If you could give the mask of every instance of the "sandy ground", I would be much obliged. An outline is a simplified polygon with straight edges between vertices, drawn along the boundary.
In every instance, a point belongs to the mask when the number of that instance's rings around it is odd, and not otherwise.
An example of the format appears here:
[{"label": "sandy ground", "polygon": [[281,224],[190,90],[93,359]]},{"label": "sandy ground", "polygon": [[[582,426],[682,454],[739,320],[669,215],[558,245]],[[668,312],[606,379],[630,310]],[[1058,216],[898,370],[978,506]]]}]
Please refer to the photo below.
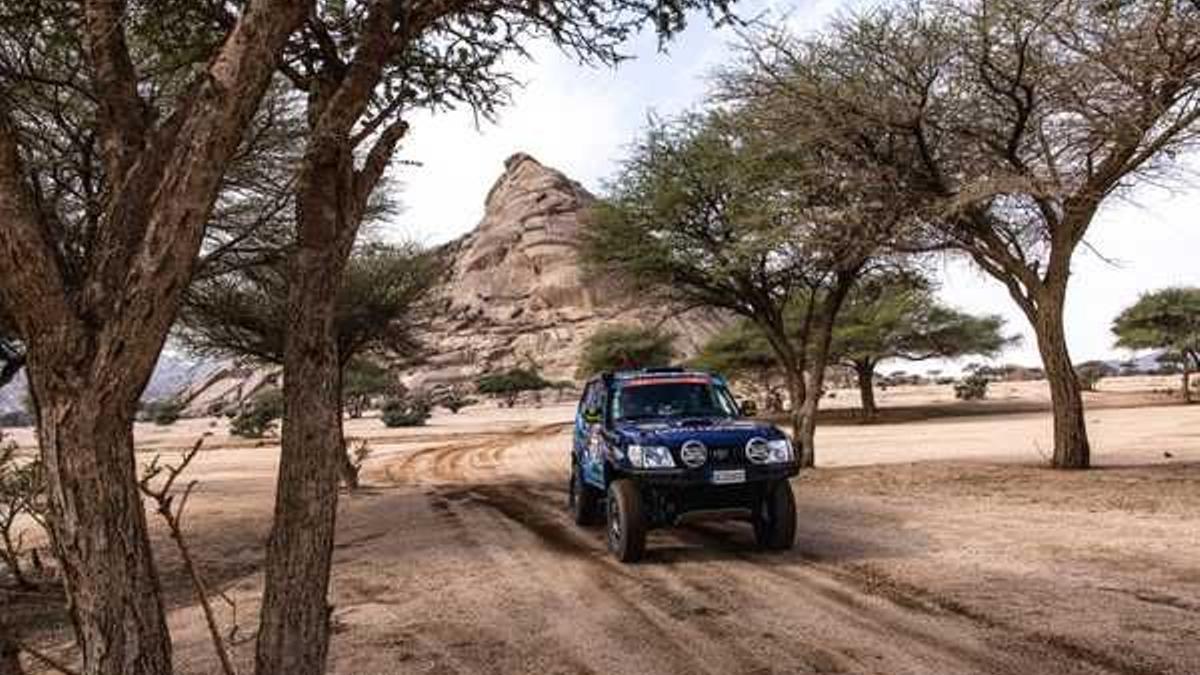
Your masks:
[{"label": "sandy ground", "polygon": [[[958,416],[897,424],[824,427],[818,435],[820,467],[796,479],[800,522],[795,551],[773,555],[752,550],[749,527],[736,522],[652,533],[648,560],[634,567],[617,564],[605,553],[601,530],[574,527],[565,511],[569,405],[532,410],[473,409],[456,416],[438,415],[422,429],[386,430],[374,419],[352,421],[347,434],[369,438],[376,451],[365,470],[368,488],[342,499],[332,594],[335,630],[332,673],[947,673],[1200,673],[1200,405],[1089,409],[1097,471],[1063,473],[1039,468],[1050,442],[1046,413]],[[212,433],[192,472],[201,482],[189,508],[189,532],[211,583],[236,600],[243,635],[251,632],[261,586],[262,545],[269,526],[277,448],[227,438],[222,423],[191,419],[169,429],[139,428],[139,443],[150,451],[168,450],[203,432]],[[197,610],[189,605],[175,558],[164,538],[160,547],[180,673],[215,673],[215,662]],[[254,645],[239,645],[238,656],[248,671]],[[53,648],[56,635],[44,631],[42,643]]]}]

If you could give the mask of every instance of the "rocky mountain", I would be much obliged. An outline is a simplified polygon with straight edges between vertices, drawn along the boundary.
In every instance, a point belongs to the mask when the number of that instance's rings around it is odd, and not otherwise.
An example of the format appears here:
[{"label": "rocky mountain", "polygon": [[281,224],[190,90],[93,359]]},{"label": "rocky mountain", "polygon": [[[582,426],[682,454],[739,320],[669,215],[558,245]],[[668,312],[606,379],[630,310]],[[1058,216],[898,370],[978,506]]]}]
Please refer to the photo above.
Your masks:
[{"label": "rocky mountain", "polygon": [[693,353],[703,341],[725,322],[718,314],[696,311],[681,314],[585,281],[577,258],[579,230],[596,198],[574,180],[521,152],[506,159],[503,172],[486,196],[484,217],[473,231],[445,247],[449,262],[446,281],[439,289],[432,318],[420,333],[430,352],[424,363],[404,378],[411,387],[469,380],[481,372],[517,365],[535,364],[548,379],[572,379],[583,342],[596,330],[609,324],[661,324],[677,335],[677,347],[685,354]]},{"label": "rocky mountain", "polygon": [[[220,364],[206,360],[193,358],[183,353],[167,350],[162,353],[144,393],[142,397],[143,402],[168,399],[182,394],[200,382],[210,378],[221,369]],[[23,371],[0,391],[0,414],[24,410],[27,386]]]},{"label": "rocky mountain", "polygon": [[[677,335],[677,349],[685,356],[694,353],[706,338],[726,323],[719,314],[695,310],[684,313],[620,293],[617,289],[585,282],[577,257],[579,230],[596,198],[574,180],[520,152],[505,160],[504,170],[486,196],[484,216],[472,232],[442,247],[447,260],[446,276],[433,297],[431,317],[418,331],[426,350],[421,364],[407,369],[402,379],[411,389],[470,382],[481,373],[513,366],[536,366],[545,378],[572,380],[583,343],[596,329],[613,324],[659,324]],[[201,415],[224,409],[277,382],[278,372],[232,364],[194,360],[168,351],[163,355],[144,398],[150,400],[177,396],[187,403],[187,414]],[[0,391],[0,412],[20,408],[25,393],[22,379]]]}]

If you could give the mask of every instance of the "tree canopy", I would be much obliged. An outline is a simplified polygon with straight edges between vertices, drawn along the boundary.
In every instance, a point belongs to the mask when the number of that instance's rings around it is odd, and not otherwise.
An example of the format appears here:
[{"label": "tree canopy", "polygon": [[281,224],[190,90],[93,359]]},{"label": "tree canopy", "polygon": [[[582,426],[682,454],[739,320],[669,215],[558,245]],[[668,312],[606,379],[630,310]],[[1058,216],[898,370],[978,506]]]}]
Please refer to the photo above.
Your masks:
[{"label": "tree canopy", "polygon": [[825,31],[802,39],[771,27],[749,38],[747,61],[721,78],[726,98],[755,112],[757,123],[778,130],[780,138],[820,138],[824,147],[860,168],[846,180],[894,184],[921,206],[929,247],[960,251],[1003,284],[1034,327],[1052,391],[1056,467],[1087,467],[1090,457],[1081,397],[1066,344],[1062,317],[1072,257],[1106,199],[1146,179],[1169,176],[1181,152],[1193,147],[1200,133],[1200,6],[1171,0],[1111,3],[1010,0],[907,0],[844,16]]},{"label": "tree canopy", "polygon": [[1112,331],[1117,337],[1116,345],[1127,349],[1161,349],[1181,364],[1183,372],[1183,396],[1185,401],[1191,401],[1190,380],[1191,372],[1200,368],[1200,287],[1173,287],[1142,294],[1137,302],[1121,312],[1112,323]]},{"label": "tree canopy", "polygon": [[907,273],[882,275],[861,282],[850,295],[835,325],[832,349],[838,361],[854,369],[857,375],[865,414],[871,416],[875,411],[873,383],[875,370],[880,362],[892,359],[915,361],[934,359],[953,359],[968,355],[992,356],[1020,339],[1015,336],[1006,336],[1003,331],[1004,321],[999,315],[972,315],[939,302],[930,283],[924,278]]},{"label": "tree canopy", "polygon": [[576,377],[585,378],[600,372],[669,365],[676,353],[673,343],[676,336],[653,326],[623,325],[601,327],[589,336],[584,345]]},{"label": "tree canopy", "polygon": [[[851,195],[839,189],[833,165],[822,162],[818,147],[781,148],[770,134],[762,134],[737,112],[713,111],[653,122],[626,162],[582,233],[581,254],[588,275],[613,278],[630,292],[643,293],[680,306],[702,306],[722,309],[755,323],[769,342],[782,367],[792,404],[794,433],[803,449],[802,461],[811,462],[814,424],[832,323],[843,298],[906,213],[894,203],[886,211],[862,192]],[[796,302],[813,309],[801,317],[799,330],[788,332],[784,310]]]},{"label": "tree canopy", "polygon": [[[368,351],[413,359],[418,348],[413,332],[413,317],[440,273],[440,265],[435,255],[410,245],[394,246],[374,244],[361,247],[351,258],[342,276],[334,322],[339,358],[343,364]],[[179,336],[184,345],[199,353],[223,357],[248,358],[267,364],[282,364],[286,325],[286,275],[280,261],[271,264],[245,267],[231,273],[197,280],[188,291],[179,320]]]}]

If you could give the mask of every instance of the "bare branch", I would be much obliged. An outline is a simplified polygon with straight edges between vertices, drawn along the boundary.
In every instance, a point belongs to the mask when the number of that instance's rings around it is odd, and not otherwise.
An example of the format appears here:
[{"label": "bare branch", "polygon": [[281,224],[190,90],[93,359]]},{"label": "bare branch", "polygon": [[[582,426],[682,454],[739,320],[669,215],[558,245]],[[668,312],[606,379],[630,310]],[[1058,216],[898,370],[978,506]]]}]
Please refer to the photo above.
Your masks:
[{"label": "bare branch", "polygon": [[[190,481],[179,494],[178,506],[173,505],[177,494],[172,492],[175,483],[199,452],[205,440],[202,435],[191,448],[183,453],[178,465],[160,464],[157,454],[144,471],[143,477],[139,482],[140,491],[155,503],[157,512],[166,524],[179,552],[197,600],[201,606],[214,648],[217,653],[224,675],[237,675],[229,646],[218,622],[205,584],[185,539],[182,527],[184,513],[189,497],[197,484],[195,480]],[[152,482],[165,473],[165,478],[157,488],[153,487]]]}]

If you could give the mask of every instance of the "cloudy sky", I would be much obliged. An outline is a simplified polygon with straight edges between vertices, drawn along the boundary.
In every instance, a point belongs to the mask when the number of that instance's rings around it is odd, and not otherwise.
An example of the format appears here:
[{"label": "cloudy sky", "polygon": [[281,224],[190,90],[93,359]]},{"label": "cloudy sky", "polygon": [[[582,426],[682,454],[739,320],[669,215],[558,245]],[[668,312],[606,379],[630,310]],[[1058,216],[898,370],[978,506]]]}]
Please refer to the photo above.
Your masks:
[{"label": "cloudy sky", "polygon": [[[731,58],[732,32],[715,30],[700,18],[670,45],[668,54],[658,53],[654,36],[646,35],[632,42],[627,51],[636,58],[614,70],[585,68],[548,47],[534,50],[535,61],[513,64],[524,85],[495,123],[476,123],[468,112],[415,117],[403,156],[421,165],[397,170],[405,210],[389,224],[390,235],[435,245],[470,231],[482,216],[484,195],[503,168],[503,160],[516,151],[526,152],[598,192],[651,113],[667,116],[700,104],[708,87],[707,76]],[[1103,257],[1082,249],[1075,258],[1067,310],[1067,333],[1074,360],[1128,356],[1113,347],[1108,327],[1113,317],[1144,291],[1171,285],[1200,285],[1200,183],[1195,187],[1141,190],[1128,201],[1110,204],[1093,225],[1088,241]],[[1005,354],[1002,360],[1033,364],[1039,361],[1031,332],[1001,285],[960,260],[946,260],[941,267],[943,300],[963,308],[1005,315],[1012,331],[1025,335],[1024,343]],[[820,0],[790,4],[739,3],[743,16],[767,11],[802,29],[814,29],[852,3]]]}]

